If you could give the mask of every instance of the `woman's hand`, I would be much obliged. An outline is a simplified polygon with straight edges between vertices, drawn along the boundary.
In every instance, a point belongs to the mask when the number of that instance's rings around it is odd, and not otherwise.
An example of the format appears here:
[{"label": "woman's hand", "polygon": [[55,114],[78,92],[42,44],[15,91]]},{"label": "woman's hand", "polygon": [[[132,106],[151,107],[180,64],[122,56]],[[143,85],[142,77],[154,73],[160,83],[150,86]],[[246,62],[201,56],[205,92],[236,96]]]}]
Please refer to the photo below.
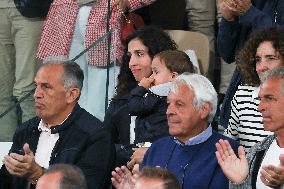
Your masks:
[{"label": "woman's hand", "polygon": [[129,10],[129,4],[128,0],[113,0],[114,6],[117,6],[118,10],[122,12],[126,12],[127,10],[128,8]]},{"label": "woman's hand", "polygon": [[133,148],[134,151],[132,156],[131,157],[131,161],[130,161],[127,163],[127,167],[132,169],[136,163],[137,164],[143,163],[142,162],[145,154],[148,149],[147,147],[141,147],[139,148]]}]

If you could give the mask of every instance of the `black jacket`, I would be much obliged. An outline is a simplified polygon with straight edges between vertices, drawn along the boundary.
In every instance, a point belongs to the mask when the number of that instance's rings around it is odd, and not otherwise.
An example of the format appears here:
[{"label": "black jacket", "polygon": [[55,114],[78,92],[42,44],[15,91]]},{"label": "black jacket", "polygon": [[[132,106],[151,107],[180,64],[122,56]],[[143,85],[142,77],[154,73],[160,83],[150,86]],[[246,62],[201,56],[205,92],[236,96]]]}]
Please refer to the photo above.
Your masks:
[{"label": "black jacket", "polygon": [[128,100],[129,94],[121,97],[116,97],[112,99],[107,110],[103,123],[105,128],[110,132],[113,140],[114,140],[116,151],[116,161],[115,166],[118,166],[125,165],[130,158],[133,152],[132,147],[134,147],[134,145],[130,145],[130,117],[127,104]]},{"label": "black jacket", "polygon": [[148,142],[153,142],[158,139],[164,136],[168,136],[169,134],[168,130],[168,126],[166,114],[167,106],[167,96],[160,96],[140,86],[138,86],[131,91],[130,98],[128,104],[129,111],[131,116],[137,116],[135,123],[135,143]]},{"label": "black jacket", "polygon": [[[113,98],[109,105],[109,106],[104,119],[104,126],[108,129],[111,134],[115,144],[116,152],[116,161],[115,165],[118,166],[124,165],[130,160],[130,156],[131,156],[133,152],[132,148],[136,146],[134,145],[130,145],[130,113],[128,105],[128,101],[130,97],[130,93],[121,97],[117,97]],[[164,126],[168,127],[166,122]],[[142,142],[145,142],[150,140],[146,140]],[[150,141],[152,141],[151,138]]]},{"label": "black jacket", "polygon": [[[59,138],[52,152],[49,164],[64,163],[76,165],[82,169],[87,181],[89,189],[101,189],[109,184],[110,174],[113,167],[113,163],[115,156],[114,147],[109,134],[103,129],[100,121],[76,104],[72,112],[65,122],[52,128],[52,133],[59,133]],[[16,131],[13,139],[13,143],[10,151],[17,149],[21,149],[25,142],[29,144],[31,150],[32,150],[35,154],[40,133],[38,129],[40,118],[36,117],[19,126]],[[3,165],[0,172],[0,189],[25,189],[28,181],[24,178],[14,177],[8,173],[4,165]]]}]

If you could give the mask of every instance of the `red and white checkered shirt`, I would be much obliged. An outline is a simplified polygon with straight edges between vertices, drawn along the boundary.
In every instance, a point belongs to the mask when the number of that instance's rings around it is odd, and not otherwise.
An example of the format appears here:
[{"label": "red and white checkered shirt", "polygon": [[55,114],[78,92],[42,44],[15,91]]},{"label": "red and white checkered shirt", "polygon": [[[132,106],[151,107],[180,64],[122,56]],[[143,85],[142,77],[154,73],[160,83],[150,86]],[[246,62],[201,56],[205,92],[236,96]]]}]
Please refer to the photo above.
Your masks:
[{"label": "red and white checkered shirt", "polygon": [[[79,9],[79,6],[76,0],[54,0],[51,6],[43,26],[40,42],[37,54],[37,58],[42,60],[48,57],[62,56],[67,58],[72,38]],[[107,15],[108,9],[107,0],[97,0],[97,2],[93,5],[89,15],[85,37],[85,46],[88,47],[95,41],[106,33],[107,21]],[[124,48],[120,40],[121,32],[122,16],[119,10],[113,5],[113,1],[111,1],[111,6],[110,29],[115,31],[112,35],[112,45],[111,49],[117,49],[111,51],[112,62],[115,59],[121,60]],[[93,48],[88,51],[88,64],[98,66],[107,66],[107,39],[101,42]],[[128,0],[130,5],[130,11],[150,4],[156,0]],[[115,35],[117,35],[118,39],[117,41]]]}]

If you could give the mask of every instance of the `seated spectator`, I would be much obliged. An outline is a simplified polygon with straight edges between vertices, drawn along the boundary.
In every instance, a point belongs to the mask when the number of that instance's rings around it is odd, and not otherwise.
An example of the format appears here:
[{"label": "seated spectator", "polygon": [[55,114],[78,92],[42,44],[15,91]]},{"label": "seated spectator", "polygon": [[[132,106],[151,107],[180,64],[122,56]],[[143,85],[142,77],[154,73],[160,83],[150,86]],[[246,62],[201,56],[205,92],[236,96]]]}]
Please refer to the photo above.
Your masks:
[{"label": "seated spectator", "polygon": [[168,170],[157,167],[144,167],[141,172],[135,184],[135,185],[134,189],[181,189],[181,187],[176,177],[171,173]]},{"label": "seated spectator", "polygon": [[[221,57],[228,63],[235,62],[235,56],[243,46],[246,41],[251,33],[275,26],[284,28],[284,0],[273,0],[269,1],[265,0],[218,0],[218,5],[220,10],[222,14],[222,19],[219,28],[217,39],[217,45],[218,51]],[[239,72],[235,70],[225,96],[221,107],[220,116],[220,124],[225,128],[227,128],[230,116],[231,102],[236,91],[238,87],[241,83],[242,79]]]},{"label": "seated spectator", "polygon": [[249,151],[246,158],[244,148],[240,146],[238,152],[238,157],[233,151],[230,145],[227,141],[220,140],[216,145],[217,149],[216,155],[219,163],[225,175],[231,180],[230,187],[232,189],[255,189],[283,188],[284,178],[284,136],[284,113],[283,109],[284,99],[284,67],[280,67],[270,71],[263,77],[258,96],[260,100],[258,108],[263,117],[263,123],[264,129],[273,132],[274,134],[267,137],[262,141],[253,146]]},{"label": "seated spectator", "polygon": [[[174,82],[174,86],[168,96],[167,102],[168,102],[167,114],[170,136],[162,138],[152,144],[144,157],[141,167],[147,166],[154,167],[158,166],[167,169],[175,175],[178,179],[183,188],[214,189],[228,189],[228,181],[218,164],[216,159],[214,147],[215,143],[221,139],[228,139],[236,150],[237,144],[234,140],[212,131],[212,127],[207,125],[212,121],[216,111],[217,105],[217,95],[215,89],[208,79],[203,76],[195,74],[181,74]],[[114,171],[112,181],[116,184],[121,182],[121,174],[116,174]],[[121,172],[121,168],[115,168],[117,173]]]},{"label": "seated spectator", "polygon": [[[167,105],[166,99],[173,81],[178,75],[184,72],[194,72],[194,67],[186,53],[179,51],[171,51],[170,50],[161,52],[154,56],[151,66],[152,68],[152,74],[149,78],[144,77],[139,83],[138,86],[131,90],[130,94],[130,98],[128,104],[129,111],[131,116],[137,116],[135,120],[135,134],[134,131],[134,127],[130,127],[130,136],[135,135],[135,142],[136,144],[148,142],[152,143],[155,140],[165,136],[169,135],[168,128],[166,113]],[[128,167],[140,162],[135,162],[135,159],[133,159],[128,163]]]},{"label": "seated spectator", "polygon": [[267,136],[272,133],[263,129],[263,125],[261,113],[257,109],[259,103],[258,94],[262,75],[267,71],[279,66],[284,65],[284,30],[268,29],[253,34],[245,44],[243,49],[239,52],[237,63],[238,61],[237,67],[239,70],[244,81],[243,85],[239,86],[235,94],[231,104],[232,108],[228,127],[225,131],[225,135],[237,140],[247,151],[256,143],[263,140]]},{"label": "seated spectator", "polygon": [[[43,60],[50,56],[59,56],[70,59],[74,58],[81,52],[92,45],[96,41],[97,45],[90,49],[84,54],[79,57],[76,61],[80,66],[84,73],[85,79],[78,104],[100,120],[103,120],[105,114],[106,94],[109,99],[114,95],[116,68],[114,64],[121,64],[124,47],[121,40],[122,32],[122,23],[125,18],[123,13],[127,10],[132,11],[152,3],[155,0],[110,0],[110,6],[111,14],[109,14],[108,1],[102,0],[54,0],[49,10],[49,15],[46,19],[43,27],[37,57]],[[113,32],[109,33],[111,37],[110,52],[110,60],[108,60],[108,37],[105,36],[108,27]],[[108,88],[105,87],[108,81]],[[108,16],[110,16],[108,24]]]},{"label": "seated spectator", "polygon": [[[156,54],[165,50],[176,50],[176,45],[167,33],[155,27],[147,27],[136,31],[126,39],[126,48],[124,54],[123,61],[118,78],[118,84],[116,90],[116,95],[111,101],[105,116],[104,123],[105,127],[110,131],[116,145],[117,158],[116,161],[116,166],[126,165],[134,151],[131,149],[136,146],[133,139],[130,141],[130,128],[131,118],[128,106],[128,100],[130,96],[130,91],[136,87],[143,77],[150,77],[152,74],[151,63],[153,58]],[[141,147],[134,156],[135,159],[143,159],[144,151]],[[139,158],[137,156],[139,153]]]},{"label": "seated spectator", "polygon": [[0,171],[0,188],[23,189],[29,187],[33,189],[38,179],[44,174],[44,169],[46,169],[51,165],[59,163],[64,163],[76,165],[81,168],[86,178],[89,189],[103,189],[108,182],[114,158],[114,147],[109,135],[102,127],[101,122],[83,109],[77,103],[83,83],[83,73],[79,66],[74,62],[52,62],[44,64],[39,70],[35,78],[36,89],[34,97],[36,104],[36,113],[38,117],[31,119],[18,127],[14,136],[13,143],[9,155],[5,156],[2,167]]},{"label": "seated spectator", "polygon": [[179,182],[175,176],[167,170],[159,167],[144,167],[141,172],[135,172],[132,176],[132,173],[124,166],[117,172],[113,172],[115,176],[117,173],[118,175],[114,177],[124,177],[121,183],[116,182],[115,178],[112,179],[113,181],[114,186],[118,189],[127,189],[131,188],[138,189],[181,189],[181,186]]},{"label": "seated spectator", "polygon": [[45,171],[44,175],[41,176],[36,186],[36,189],[87,189],[87,185],[86,180],[82,171],[76,166],[69,164],[54,164],[49,167],[47,171]]}]

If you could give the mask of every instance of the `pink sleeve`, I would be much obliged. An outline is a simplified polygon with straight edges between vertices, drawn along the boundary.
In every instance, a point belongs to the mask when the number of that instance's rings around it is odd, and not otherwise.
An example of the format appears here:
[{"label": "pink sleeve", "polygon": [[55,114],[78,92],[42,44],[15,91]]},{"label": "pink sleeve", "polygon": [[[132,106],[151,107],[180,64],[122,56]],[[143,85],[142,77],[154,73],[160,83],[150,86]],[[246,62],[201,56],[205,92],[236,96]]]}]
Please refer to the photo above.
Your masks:
[{"label": "pink sleeve", "polygon": [[129,2],[130,10],[132,11],[139,8],[146,6],[154,2],[155,1],[157,0],[128,0]]}]

